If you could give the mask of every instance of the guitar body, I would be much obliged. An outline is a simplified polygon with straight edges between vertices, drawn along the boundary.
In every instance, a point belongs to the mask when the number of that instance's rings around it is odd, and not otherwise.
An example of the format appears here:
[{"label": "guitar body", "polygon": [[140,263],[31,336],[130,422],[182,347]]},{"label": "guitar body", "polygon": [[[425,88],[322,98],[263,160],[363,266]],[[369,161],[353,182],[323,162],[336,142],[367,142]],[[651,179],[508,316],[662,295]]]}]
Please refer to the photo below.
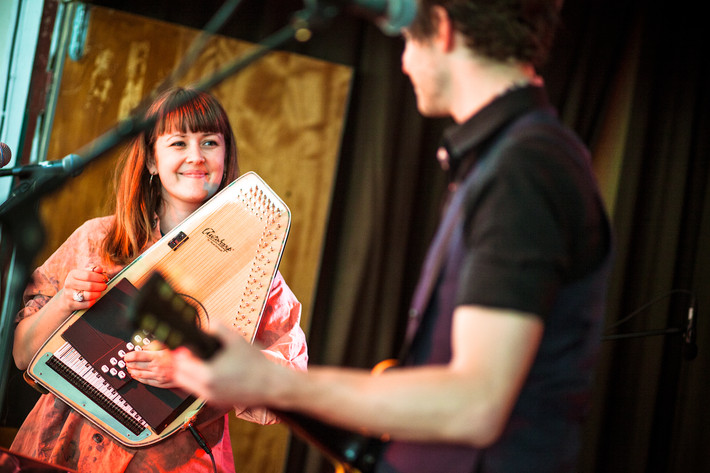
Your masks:
[{"label": "guitar body", "polygon": [[127,307],[153,273],[159,272],[196,311],[196,327],[207,328],[214,320],[232,328],[252,343],[283,251],[290,226],[290,210],[256,173],[246,173],[212,198],[174,229],[157,242],[113,278],[97,303],[89,309],[73,313],[45,343],[32,360],[26,374],[125,446],[136,447],[146,446],[160,441],[179,430],[196,415],[204,402],[176,389],[153,388],[133,380],[122,365],[122,354],[129,350],[141,349],[153,339],[153,334],[137,331],[126,316]]}]

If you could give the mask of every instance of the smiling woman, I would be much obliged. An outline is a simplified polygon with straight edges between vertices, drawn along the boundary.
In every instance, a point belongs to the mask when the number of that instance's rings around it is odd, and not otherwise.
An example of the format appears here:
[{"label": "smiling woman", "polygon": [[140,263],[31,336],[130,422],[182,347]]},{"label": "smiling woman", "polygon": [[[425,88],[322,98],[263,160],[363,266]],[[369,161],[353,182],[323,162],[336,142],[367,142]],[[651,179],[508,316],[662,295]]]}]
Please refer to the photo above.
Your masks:
[{"label": "smiling woman", "polygon": [[[157,98],[146,114],[157,118],[156,126],[134,138],[116,171],[117,192],[115,214],[88,220],[36,271],[24,295],[26,307],[18,314],[13,353],[18,368],[25,369],[37,350],[73,312],[93,307],[107,287],[107,281],[176,226],[213,195],[238,177],[237,155],[234,135],[224,110],[212,95],[190,89],[176,88],[167,91]],[[208,459],[187,429],[147,448],[127,448],[95,428],[92,423],[50,394],[44,394],[30,413],[15,438],[10,450],[79,471],[137,472],[141,471],[234,472],[234,464],[226,408],[205,407],[194,422],[202,431],[213,457]],[[291,368],[306,369],[307,353],[304,334],[300,327],[301,305],[278,272],[272,285],[256,339],[263,347],[265,356]],[[172,360],[167,350],[130,351],[122,356],[129,374],[140,383],[161,388],[174,387]],[[276,422],[276,418],[264,410],[237,408],[238,417],[263,424]],[[225,245],[217,235],[211,234],[209,239]]]}]

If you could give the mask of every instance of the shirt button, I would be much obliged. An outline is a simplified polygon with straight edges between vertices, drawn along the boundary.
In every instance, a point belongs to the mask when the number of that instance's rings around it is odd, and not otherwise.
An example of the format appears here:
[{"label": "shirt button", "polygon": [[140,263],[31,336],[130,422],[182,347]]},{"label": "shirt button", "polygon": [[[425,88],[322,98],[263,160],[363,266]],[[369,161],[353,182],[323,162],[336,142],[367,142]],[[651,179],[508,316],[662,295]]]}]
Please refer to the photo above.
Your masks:
[{"label": "shirt button", "polygon": [[103,437],[101,434],[97,433],[95,433],[92,437],[92,438],[96,443],[100,443],[103,441]]}]

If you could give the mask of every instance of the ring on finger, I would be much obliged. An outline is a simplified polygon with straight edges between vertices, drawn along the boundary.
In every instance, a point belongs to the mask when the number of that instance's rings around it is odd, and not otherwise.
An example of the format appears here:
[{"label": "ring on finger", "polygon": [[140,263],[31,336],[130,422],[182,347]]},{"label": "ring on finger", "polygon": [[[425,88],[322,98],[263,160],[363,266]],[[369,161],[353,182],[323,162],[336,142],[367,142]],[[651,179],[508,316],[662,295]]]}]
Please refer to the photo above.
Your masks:
[{"label": "ring on finger", "polygon": [[73,293],[73,300],[77,302],[83,302],[84,300],[84,295],[83,290],[75,290]]}]

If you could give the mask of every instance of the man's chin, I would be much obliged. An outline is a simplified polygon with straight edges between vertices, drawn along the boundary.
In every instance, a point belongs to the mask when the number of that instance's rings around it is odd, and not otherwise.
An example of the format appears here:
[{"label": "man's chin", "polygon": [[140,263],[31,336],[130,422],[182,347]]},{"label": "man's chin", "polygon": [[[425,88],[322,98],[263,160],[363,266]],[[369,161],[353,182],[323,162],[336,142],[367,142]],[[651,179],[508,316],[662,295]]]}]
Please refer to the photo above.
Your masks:
[{"label": "man's chin", "polygon": [[444,110],[423,104],[418,103],[417,107],[420,114],[425,117],[430,118],[440,118],[449,117],[450,115],[449,110]]}]

